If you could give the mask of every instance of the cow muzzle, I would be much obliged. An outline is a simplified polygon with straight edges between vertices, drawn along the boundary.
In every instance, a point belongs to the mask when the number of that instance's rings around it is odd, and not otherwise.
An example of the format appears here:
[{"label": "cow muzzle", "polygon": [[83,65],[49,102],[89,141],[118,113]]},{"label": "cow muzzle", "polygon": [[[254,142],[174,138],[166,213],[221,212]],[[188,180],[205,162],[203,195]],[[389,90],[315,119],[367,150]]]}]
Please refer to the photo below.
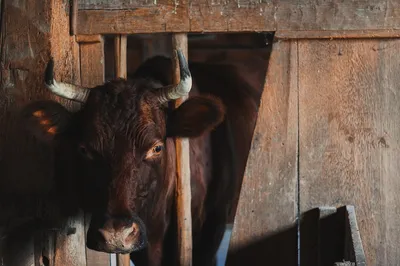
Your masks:
[{"label": "cow muzzle", "polygon": [[140,218],[135,217],[134,219],[125,220],[115,219],[109,219],[101,226],[95,226],[96,223],[92,220],[87,235],[87,247],[94,250],[109,253],[121,253],[123,254],[141,250],[145,247],[147,243],[146,230],[144,225]]}]

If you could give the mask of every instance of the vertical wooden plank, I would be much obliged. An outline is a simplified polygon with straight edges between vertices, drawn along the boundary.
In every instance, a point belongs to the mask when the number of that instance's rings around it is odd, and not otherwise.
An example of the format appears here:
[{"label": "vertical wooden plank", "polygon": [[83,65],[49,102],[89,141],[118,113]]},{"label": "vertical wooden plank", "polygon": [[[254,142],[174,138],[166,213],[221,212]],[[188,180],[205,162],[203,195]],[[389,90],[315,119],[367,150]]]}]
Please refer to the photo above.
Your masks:
[{"label": "vertical wooden plank", "polygon": [[[178,232],[179,262],[179,266],[188,266],[192,265],[192,228],[191,205],[190,165],[189,150],[189,140],[186,138],[176,138],[176,145],[177,167],[176,197],[177,211]],[[183,34],[173,34],[172,41],[173,50],[181,50],[187,61],[188,58],[187,35],[182,33]],[[178,59],[176,53],[174,53],[173,62],[173,79],[175,84],[180,81],[180,75]],[[175,107],[177,107],[187,99],[187,95],[175,101]]]},{"label": "vertical wooden plank", "polygon": [[[52,150],[44,146],[24,131],[16,121],[19,108],[35,99],[49,99],[53,97],[43,84],[43,73],[50,56],[54,58],[56,77],[67,82],[79,82],[79,75],[77,75],[75,66],[79,59],[76,55],[77,50],[73,39],[69,35],[69,18],[65,11],[68,7],[66,1],[8,1],[1,1],[2,10],[1,19],[1,55],[0,118],[0,192],[2,204],[12,205],[13,200],[23,199],[32,204],[22,204],[16,213],[23,213],[28,209],[32,215],[23,218],[47,218],[52,211],[40,208],[39,202],[46,206],[46,200],[37,195],[48,195],[53,189],[53,162]],[[85,254],[80,252],[81,245],[79,227],[75,227],[76,233],[67,235],[68,229],[74,223],[80,221],[71,219],[56,237],[53,233],[46,234],[42,232],[35,226],[38,232],[33,235],[27,232],[18,232],[20,236],[11,237],[6,245],[7,250],[7,257],[0,262],[9,265],[33,265],[44,261],[49,265],[56,265],[57,252],[61,253],[67,249],[70,253],[66,259],[58,257],[58,265],[84,265]],[[23,219],[13,216],[9,223],[15,225]],[[78,251],[68,249],[74,246]]]},{"label": "vertical wooden plank", "polygon": [[56,242],[55,259],[54,266],[62,266],[66,265],[77,266],[86,265],[85,243],[84,224],[84,216],[82,211],[75,217],[71,217],[66,221],[62,231],[56,235]]},{"label": "vertical wooden plank", "polygon": [[400,222],[398,218],[400,214],[400,180],[398,176],[400,169],[399,159],[400,141],[399,113],[400,107],[399,91],[400,77],[400,39],[375,39],[367,40],[309,40],[299,41],[299,76],[300,142],[300,204],[302,212],[320,206],[355,205],[360,233],[367,259],[367,265],[397,265],[400,254]]},{"label": "vertical wooden plank", "polygon": [[131,264],[130,258],[129,254],[125,255],[117,254],[116,259],[116,265],[119,266],[130,266]]},{"label": "vertical wooden plank", "polygon": [[127,35],[118,35],[114,38],[115,44],[115,71],[115,75],[117,78],[121,78],[126,79],[127,77]]},{"label": "vertical wooden plank", "polygon": [[[115,52],[114,50],[115,60],[115,74],[116,78],[121,78],[126,79],[127,77],[127,63],[126,65],[127,59],[127,36],[125,35],[117,35],[114,39],[115,43],[114,46]],[[117,266],[129,266],[130,264],[130,258],[129,254],[117,254],[116,257],[116,262]]]},{"label": "vertical wooden plank", "polygon": [[[105,79],[104,60],[104,42],[102,36],[96,36],[96,38],[92,38],[100,41],[82,42],[80,44],[80,51],[81,73],[81,85],[88,87],[93,87],[104,83]],[[99,252],[86,248],[87,264],[89,266],[110,266],[110,255],[105,253]],[[89,215],[85,215],[85,232],[87,232],[89,225],[90,219]]]},{"label": "vertical wooden plank", "polygon": [[231,238],[229,251],[226,265],[295,265],[297,260],[297,230],[296,226],[297,212],[297,169],[298,119],[297,62],[297,41],[280,41],[273,44],[268,69],[257,120],[242,185]]}]

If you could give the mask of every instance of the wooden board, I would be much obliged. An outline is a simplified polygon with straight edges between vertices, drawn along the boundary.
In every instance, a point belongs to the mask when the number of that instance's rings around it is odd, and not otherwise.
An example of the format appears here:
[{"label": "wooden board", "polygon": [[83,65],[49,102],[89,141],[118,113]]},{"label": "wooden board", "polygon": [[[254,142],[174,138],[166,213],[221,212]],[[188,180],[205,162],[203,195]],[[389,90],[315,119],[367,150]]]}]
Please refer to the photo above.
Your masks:
[{"label": "wooden board", "polygon": [[400,222],[398,218],[400,214],[400,180],[398,176],[400,169],[399,159],[400,141],[399,113],[400,107],[399,75],[400,71],[400,39],[385,40],[306,40],[298,41],[299,71],[299,107],[300,157],[299,161],[300,183],[300,207],[303,212],[315,207],[330,205],[335,206],[349,204],[355,206],[362,241],[367,259],[367,265],[397,265],[400,254]]},{"label": "wooden board", "polygon": [[234,224],[227,262],[227,266],[238,265],[264,265],[269,262],[273,265],[296,265],[296,242],[297,236],[295,222],[297,215],[297,103],[298,98],[296,69],[297,65],[297,50],[296,41],[282,41],[273,44],[266,80],[262,97],[256,126],[248,159]]},{"label": "wooden board", "polygon": [[[175,198],[177,214],[177,223],[178,231],[177,235],[178,241],[178,248],[179,266],[192,266],[192,223],[191,204],[192,200],[191,196],[191,174],[190,163],[189,138],[176,138],[175,140],[177,169],[176,176],[176,181]],[[172,37],[172,46],[174,50],[180,50],[183,54],[186,60],[188,60],[188,40],[186,34],[174,34]],[[174,84],[178,84],[181,79],[181,74],[179,68],[178,52],[173,51],[173,80]],[[178,108],[188,97],[188,95],[175,100],[175,108]]]},{"label": "wooden board", "polygon": [[[400,2],[396,0],[375,0],[353,1],[331,0],[324,1],[310,0],[273,1],[233,0],[195,0],[191,1],[159,0],[151,7],[141,7],[141,1],[134,1],[140,3],[124,10],[109,10],[99,4],[92,8],[97,10],[78,10],[77,29],[78,34],[101,34],[116,33],[123,34],[165,32],[251,32],[286,30],[296,31],[371,30],[400,30]],[[121,1],[120,5],[125,6],[122,2],[128,1]]]},{"label": "wooden board", "polygon": [[101,9],[131,9],[139,7],[144,7],[153,6],[157,4],[157,0],[113,0],[109,1],[99,0],[76,0],[74,1],[78,1],[78,8],[82,10]]},{"label": "wooden board", "polygon": [[[89,88],[94,87],[101,84],[105,82],[104,59],[104,42],[102,37],[99,36],[95,38],[92,38],[100,40],[97,42],[80,42],[79,46],[80,48],[80,57],[81,81],[81,85]],[[110,266],[110,255],[105,253],[99,252],[86,248],[87,259],[87,266]],[[89,225],[90,219],[89,215],[85,215],[85,232],[87,232]]]},{"label": "wooden board", "polygon": [[[47,196],[53,187],[53,158],[51,149],[39,143],[26,133],[17,122],[19,108],[33,100],[53,98],[43,84],[44,69],[50,57],[54,57],[56,77],[68,82],[79,82],[79,70],[76,66],[78,59],[74,38],[69,36],[69,25],[68,17],[65,11],[67,7],[65,2],[59,1],[27,1],[17,2],[2,0],[1,48],[0,125],[0,193],[2,197],[6,197],[6,206],[12,205],[13,198],[21,199],[29,204],[21,204],[17,210],[17,215],[26,211],[34,214],[29,217],[13,217],[10,224],[22,218],[44,217],[48,213],[53,213],[50,209],[36,208],[49,204]],[[79,251],[81,231],[73,225],[80,220],[71,218],[59,232],[59,234],[38,232],[34,234],[34,239],[27,234],[21,233],[25,239],[12,238],[6,245],[9,250],[1,260],[7,265],[33,265],[43,261],[50,265],[85,265],[85,253]],[[74,234],[65,234],[72,225],[76,230]],[[78,247],[71,251],[70,246]],[[67,255],[62,253],[68,249]]]}]

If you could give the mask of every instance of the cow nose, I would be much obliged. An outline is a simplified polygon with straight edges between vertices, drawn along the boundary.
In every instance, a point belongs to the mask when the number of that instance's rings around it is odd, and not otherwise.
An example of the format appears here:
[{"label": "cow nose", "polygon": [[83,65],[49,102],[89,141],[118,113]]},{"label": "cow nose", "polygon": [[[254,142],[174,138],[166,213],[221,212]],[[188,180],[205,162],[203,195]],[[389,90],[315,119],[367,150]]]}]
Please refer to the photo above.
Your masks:
[{"label": "cow nose", "polygon": [[124,252],[128,252],[136,248],[134,246],[140,246],[142,241],[140,235],[141,234],[139,226],[137,223],[132,223],[131,225],[118,228],[119,229],[113,228],[102,228],[98,229],[99,233],[101,234],[104,239],[104,243],[108,250],[114,253]]}]

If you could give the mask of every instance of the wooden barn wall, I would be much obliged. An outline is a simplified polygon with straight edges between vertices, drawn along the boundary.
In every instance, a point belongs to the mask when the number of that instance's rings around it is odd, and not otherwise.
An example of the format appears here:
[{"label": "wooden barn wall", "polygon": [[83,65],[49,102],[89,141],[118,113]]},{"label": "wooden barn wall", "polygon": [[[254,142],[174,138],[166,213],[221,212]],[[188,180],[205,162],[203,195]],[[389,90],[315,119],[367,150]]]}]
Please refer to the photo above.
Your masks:
[{"label": "wooden barn wall", "polygon": [[[15,226],[22,222],[32,220],[32,218],[54,216],[59,209],[54,205],[51,194],[52,189],[53,161],[51,148],[39,143],[26,133],[17,114],[21,107],[32,100],[53,98],[44,86],[44,70],[49,59],[53,57],[55,61],[55,74],[57,78],[67,82],[80,83],[79,66],[79,49],[73,38],[69,36],[69,6],[68,1],[55,1],[45,0],[41,1],[25,0],[21,1],[7,0],[2,0],[0,40],[1,38],[0,101],[0,162],[1,230]],[[45,233],[37,232],[33,237],[18,229],[16,234],[5,239],[1,237],[1,249],[0,253],[2,265],[44,265],[82,265],[86,264],[84,241],[83,215],[71,218],[55,231]],[[29,229],[36,228],[34,224]]]},{"label": "wooden barn wall", "polygon": [[[400,214],[400,180],[398,176],[400,169],[399,159],[400,141],[400,98],[399,82],[400,64],[400,39],[374,39],[328,40],[276,40],[273,47],[256,127],[248,160],[233,231],[227,265],[265,265],[266,260],[274,265],[295,265],[298,256],[296,218],[313,208],[324,206],[338,207],[347,204],[355,206],[361,236],[368,265],[397,265],[400,257],[400,223],[398,218]],[[300,246],[300,255],[306,253],[306,246]],[[308,239],[311,235],[300,235],[300,239]]]},{"label": "wooden barn wall", "polygon": [[207,32],[248,31],[252,32],[281,30],[298,31],[311,30],[316,31],[339,30],[400,30],[400,2],[396,0],[372,0],[354,1],[332,0],[323,1],[313,0],[300,0],[296,1],[280,0],[190,0],[114,0],[110,1],[96,0],[79,0],[78,25],[77,30],[78,34],[121,33],[179,32]]},{"label": "wooden barn wall", "polygon": [[298,41],[299,111],[299,146],[300,210],[303,212],[318,206],[351,204],[355,205],[361,234],[368,265],[397,265],[400,257],[400,219],[400,195],[399,162],[400,150],[400,101],[399,97],[400,49],[400,39],[388,40],[372,40]]}]

